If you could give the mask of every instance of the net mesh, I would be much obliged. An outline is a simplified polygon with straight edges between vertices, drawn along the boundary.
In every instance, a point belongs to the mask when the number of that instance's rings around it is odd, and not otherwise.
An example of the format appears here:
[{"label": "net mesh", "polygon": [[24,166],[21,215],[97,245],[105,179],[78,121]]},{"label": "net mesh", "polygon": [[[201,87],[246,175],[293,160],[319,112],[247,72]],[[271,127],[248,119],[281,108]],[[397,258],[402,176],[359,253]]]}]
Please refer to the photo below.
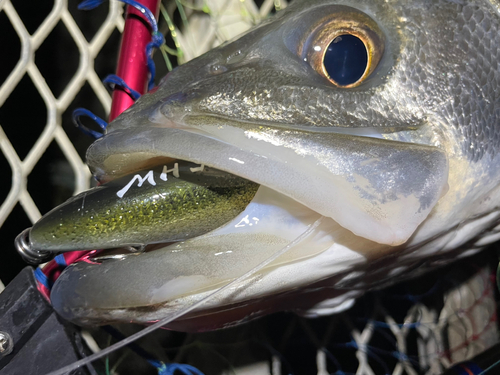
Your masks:
[{"label": "net mesh", "polygon": [[[83,160],[85,151],[91,142],[76,130],[70,120],[73,109],[83,106],[105,119],[111,107],[111,96],[101,81],[107,74],[114,72],[120,36],[124,24],[122,3],[111,1],[91,12],[79,12],[75,5],[62,0],[40,2],[35,15],[27,2],[4,0],[0,2],[0,39],[7,53],[0,74],[0,170],[3,176],[0,188],[0,236],[4,244],[4,256],[0,266],[0,278],[7,283],[23,266],[12,245],[14,237],[51,208],[91,185],[91,176]],[[292,315],[277,315],[225,333],[167,337],[182,346],[164,352],[165,359],[191,363],[208,373],[268,374],[295,373],[321,374],[337,373],[378,374],[438,374],[451,364],[471,357],[497,342],[496,305],[490,266],[481,263],[475,268],[469,265],[469,277],[437,277],[427,292],[397,294],[404,287],[371,294],[359,301],[349,312],[330,318],[308,320]],[[286,5],[285,0],[176,0],[163,3],[160,28],[167,36],[167,44],[155,57],[160,77],[177,64],[185,62],[234,37]],[[437,284],[447,284],[445,289]]]}]

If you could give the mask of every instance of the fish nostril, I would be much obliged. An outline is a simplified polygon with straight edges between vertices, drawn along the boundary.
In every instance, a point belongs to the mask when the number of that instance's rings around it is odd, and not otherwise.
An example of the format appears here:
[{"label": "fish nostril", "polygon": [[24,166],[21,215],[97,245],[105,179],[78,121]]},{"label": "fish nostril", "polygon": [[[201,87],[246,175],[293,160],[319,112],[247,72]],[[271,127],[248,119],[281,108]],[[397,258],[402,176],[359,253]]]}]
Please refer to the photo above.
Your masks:
[{"label": "fish nostril", "polygon": [[220,64],[214,64],[209,67],[209,73],[212,75],[218,75],[223,73],[227,71],[228,70],[227,67],[224,66]]},{"label": "fish nostril", "polygon": [[228,64],[234,64],[239,62],[243,60],[246,56],[241,50],[237,50],[229,55],[226,60]]}]

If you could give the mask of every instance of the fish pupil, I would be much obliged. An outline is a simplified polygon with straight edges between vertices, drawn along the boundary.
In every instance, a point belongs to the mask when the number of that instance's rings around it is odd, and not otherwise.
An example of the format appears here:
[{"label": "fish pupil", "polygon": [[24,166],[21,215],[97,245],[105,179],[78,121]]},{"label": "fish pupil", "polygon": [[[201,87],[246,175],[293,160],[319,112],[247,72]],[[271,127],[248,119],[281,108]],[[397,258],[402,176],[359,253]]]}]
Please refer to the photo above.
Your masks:
[{"label": "fish pupil", "polygon": [[367,67],[368,61],[368,56],[366,48],[363,42],[357,36],[346,34],[336,37],[330,44],[325,53],[323,63],[328,76],[336,83],[341,86],[346,86],[357,82],[363,75]]}]

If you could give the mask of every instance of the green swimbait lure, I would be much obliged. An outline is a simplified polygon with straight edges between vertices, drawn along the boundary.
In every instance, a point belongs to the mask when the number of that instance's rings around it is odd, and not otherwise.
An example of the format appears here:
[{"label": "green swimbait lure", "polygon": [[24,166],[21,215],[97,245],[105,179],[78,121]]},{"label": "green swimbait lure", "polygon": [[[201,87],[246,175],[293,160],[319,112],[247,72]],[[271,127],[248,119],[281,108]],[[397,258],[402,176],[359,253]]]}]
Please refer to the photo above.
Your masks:
[{"label": "green swimbait lure", "polygon": [[30,233],[31,246],[36,250],[63,251],[89,249],[107,249],[128,246],[141,247],[148,244],[179,241],[204,234],[224,224],[242,212],[256,193],[258,185],[247,180],[219,170],[186,162],[178,162],[169,167],[165,166],[139,172],[133,175],[123,177],[77,195],[50,212],[34,225]]}]

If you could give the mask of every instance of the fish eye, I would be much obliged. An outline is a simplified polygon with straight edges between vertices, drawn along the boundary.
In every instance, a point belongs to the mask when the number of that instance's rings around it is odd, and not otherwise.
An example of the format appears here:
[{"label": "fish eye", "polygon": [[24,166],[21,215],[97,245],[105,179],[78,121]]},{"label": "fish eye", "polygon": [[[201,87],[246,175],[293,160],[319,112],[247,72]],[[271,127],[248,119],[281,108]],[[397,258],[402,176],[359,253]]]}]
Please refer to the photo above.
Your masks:
[{"label": "fish eye", "polygon": [[336,6],[330,14],[321,18],[310,30],[299,51],[304,61],[308,62],[314,70],[336,87],[345,88],[351,88],[356,87],[365,82],[375,69],[380,61],[384,51],[384,35],[375,21],[363,12],[347,6]]},{"label": "fish eye", "polygon": [[325,72],[329,78],[340,86],[347,86],[358,82],[365,72],[368,62],[368,55],[365,46],[361,40],[355,36],[349,34],[345,34],[336,37],[327,48],[324,55],[323,64]]}]

